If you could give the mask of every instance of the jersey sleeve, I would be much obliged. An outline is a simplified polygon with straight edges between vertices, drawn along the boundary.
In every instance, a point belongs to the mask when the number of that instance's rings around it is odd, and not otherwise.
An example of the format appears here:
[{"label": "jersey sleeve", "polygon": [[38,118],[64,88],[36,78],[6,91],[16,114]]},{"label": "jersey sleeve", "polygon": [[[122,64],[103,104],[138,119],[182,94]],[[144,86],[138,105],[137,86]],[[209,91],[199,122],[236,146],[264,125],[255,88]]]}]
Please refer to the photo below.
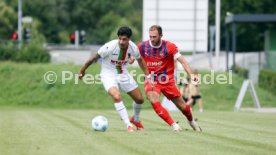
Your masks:
[{"label": "jersey sleeve", "polygon": [[99,49],[97,53],[103,58],[104,58],[108,55],[110,55],[108,54],[112,51],[111,50],[108,44],[103,45],[100,49]]},{"label": "jersey sleeve", "polygon": [[138,47],[136,47],[134,51],[133,56],[136,58],[134,59],[139,59],[141,57]]},{"label": "jersey sleeve", "polygon": [[134,44],[136,43],[130,42],[130,45],[132,49],[132,55],[135,59],[139,59],[141,57],[138,47]]},{"label": "jersey sleeve", "polygon": [[137,46],[141,55],[142,52],[142,43],[139,43]]},{"label": "jersey sleeve", "polygon": [[174,58],[174,60],[178,59],[181,55],[179,51],[178,50],[178,49],[176,45],[172,43],[169,44],[169,50],[170,48],[169,52],[170,51]]}]

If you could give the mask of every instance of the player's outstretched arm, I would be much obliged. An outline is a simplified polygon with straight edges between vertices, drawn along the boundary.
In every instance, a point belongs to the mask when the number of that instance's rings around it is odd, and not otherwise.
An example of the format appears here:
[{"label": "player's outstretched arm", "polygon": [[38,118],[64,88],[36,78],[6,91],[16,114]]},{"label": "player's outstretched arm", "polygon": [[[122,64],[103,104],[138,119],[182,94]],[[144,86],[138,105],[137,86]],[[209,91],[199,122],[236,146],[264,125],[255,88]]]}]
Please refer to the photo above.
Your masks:
[{"label": "player's outstretched arm", "polygon": [[132,56],[129,56],[128,62],[129,64],[133,64],[135,60],[136,59]]},{"label": "player's outstretched arm", "polygon": [[185,60],[183,56],[178,57],[177,59],[181,64],[187,73],[190,78],[194,81],[197,82],[198,80],[198,75],[194,75],[190,66],[186,60]]},{"label": "player's outstretched arm", "polygon": [[85,74],[86,69],[91,65],[91,64],[96,62],[99,57],[100,59],[100,55],[98,53],[91,55],[91,56],[85,63],[81,68],[79,74],[79,78],[82,79],[82,78]]},{"label": "player's outstretched arm", "polygon": [[140,67],[144,73],[145,75],[149,75],[149,72],[145,62],[143,58],[141,56],[138,60],[137,58],[137,61]]},{"label": "player's outstretched arm", "polygon": [[143,71],[145,75],[145,79],[149,81],[152,87],[154,87],[154,83],[153,82],[150,74],[145,62],[143,58],[141,56],[138,60],[137,58],[137,61],[140,67]]}]

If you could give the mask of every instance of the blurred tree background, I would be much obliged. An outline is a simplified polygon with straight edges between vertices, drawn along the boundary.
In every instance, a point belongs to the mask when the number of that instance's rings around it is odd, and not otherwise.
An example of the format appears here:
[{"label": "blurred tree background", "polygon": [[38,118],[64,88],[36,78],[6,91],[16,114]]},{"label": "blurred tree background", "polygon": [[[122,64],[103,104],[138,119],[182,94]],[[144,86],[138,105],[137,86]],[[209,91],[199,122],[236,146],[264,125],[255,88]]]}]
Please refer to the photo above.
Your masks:
[{"label": "blurred tree background", "polygon": [[[86,44],[101,44],[111,39],[116,38],[116,31],[120,26],[127,25],[131,27],[134,33],[133,40],[136,42],[140,41],[142,36],[142,0],[68,0],[49,0],[45,1],[37,0],[22,0],[23,16],[31,16],[36,22],[36,26],[37,32],[41,33],[48,43],[70,43],[69,35],[76,30],[86,30]],[[224,32],[225,28],[225,23],[224,21],[226,12],[230,12],[234,14],[246,14],[268,13],[272,14],[276,13],[276,1],[272,0],[221,0],[221,48],[225,49],[225,36]],[[262,33],[266,30],[275,28],[275,24],[253,23],[246,23],[242,24],[237,24],[237,51],[256,51],[263,50],[263,45],[264,39]],[[17,0],[0,0],[0,40],[11,38],[11,34],[17,30]],[[213,25],[215,22],[215,0],[209,0],[209,25]]]},{"label": "blurred tree background", "polygon": [[[121,25],[126,25],[132,28],[134,34],[132,39],[135,41],[140,41],[142,34],[140,33],[142,28],[142,0],[81,0],[83,1],[75,0],[48,0],[44,1],[38,0],[22,0],[22,6],[23,16],[29,16],[39,23],[37,28],[40,33],[44,35],[48,43],[69,43],[69,36],[76,30],[82,30],[86,31],[86,44],[101,44],[117,36],[114,34]],[[13,32],[17,31],[17,0],[12,1],[8,0],[0,0],[0,39],[10,39]]]},{"label": "blurred tree background", "polygon": [[[225,22],[225,17],[227,12],[231,12],[233,14],[276,14],[276,1],[272,0],[221,0],[221,50],[225,49],[225,27],[226,29]],[[265,30],[269,30],[276,29],[276,24],[270,23],[238,23],[236,25],[237,47],[237,51],[264,51],[264,38],[263,34]],[[215,0],[209,0],[209,25],[215,25]],[[228,26],[229,35],[231,35],[231,26]]]}]

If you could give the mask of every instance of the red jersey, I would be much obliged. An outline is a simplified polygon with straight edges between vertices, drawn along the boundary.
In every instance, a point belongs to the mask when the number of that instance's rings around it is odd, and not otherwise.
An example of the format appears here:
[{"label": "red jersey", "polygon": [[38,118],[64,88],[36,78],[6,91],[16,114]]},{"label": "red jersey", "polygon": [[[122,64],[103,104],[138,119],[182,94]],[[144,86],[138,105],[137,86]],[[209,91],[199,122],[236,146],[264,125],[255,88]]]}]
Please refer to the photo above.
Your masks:
[{"label": "red jersey", "polygon": [[141,55],[144,59],[149,70],[150,74],[154,74],[154,81],[158,82],[158,83],[162,81],[163,82],[165,81],[174,83],[174,70],[175,66],[174,59],[174,55],[179,52],[176,46],[176,45],[168,41],[164,40],[162,40],[161,46],[157,47],[152,47],[149,40],[137,44]]}]

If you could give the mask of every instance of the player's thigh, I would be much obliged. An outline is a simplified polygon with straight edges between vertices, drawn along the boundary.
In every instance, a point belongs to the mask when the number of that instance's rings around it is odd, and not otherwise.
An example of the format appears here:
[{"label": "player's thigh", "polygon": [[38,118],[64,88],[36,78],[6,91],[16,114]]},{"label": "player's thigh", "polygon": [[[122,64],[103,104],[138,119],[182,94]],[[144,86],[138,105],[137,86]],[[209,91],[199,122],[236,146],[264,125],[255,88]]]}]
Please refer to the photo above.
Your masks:
[{"label": "player's thigh", "polygon": [[180,96],[178,97],[172,98],[171,100],[178,108],[179,109],[182,111],[185,110],[186,106],[186,105],[182,97]]},{"label": "player's thigh", "polygon": [[116,80],[116,76],[105,74],[101,74],[101,81],[107,93],[108,91],[111,87],[114,87],[119,88],[118,83]]},{"label": "player's thigh", "polygon": [[160,102],[160,94],[158,92],[154,91],[150,91],[146,92],[146,94],[147,98],[151,104],[152,103]]},{"label": "player's thigh", "polygon": [[110,89],[109,87],[108,93],[112,98],[115,103],[117,103],[121,101],[122,101],[121,94],[120,95],[120,90],[116,87],[111,87]]},{"label": "player's thigh", "polygon": [[129,96],[138,104],[142,104],[144,101],[144,99],[140,90],[138,86],[137,88],[136,88],[133,90],[129,92],[128,93]]},{"label": "player's thigh", "polygon": [[153,87],[152,88],[151,84],[147,81],[144,82],[144,87],[146,94],[147,98],[151,104],[152,103],[159,102],[160,100],[160,93],[161,93],[160,89],[160,85],[155,83]]},{"label": "player's thigh", "polygon": [[132,91],[136,89],[137,87],[138,89],[138,86],[136,82],[130,74],[125,74],[121,75],[116,79],[119,85],[119,88],[123,91],[127,93]]},{"label": "player's thigh", "polygon": [[[164,85],[162,85],[161,92],[170,100],[174,99],[175,98],[181,97],[181,94],[178,89],[176,85],[174,84],[176,83],[168,83]],[[182,97],[181,99],[183,100]]]},{"label": "player's thigh", "polygon": [[120,98],[120,90],[116,87],[110,87],[107,92],[108,92],[108,94],[114,98]]}]

